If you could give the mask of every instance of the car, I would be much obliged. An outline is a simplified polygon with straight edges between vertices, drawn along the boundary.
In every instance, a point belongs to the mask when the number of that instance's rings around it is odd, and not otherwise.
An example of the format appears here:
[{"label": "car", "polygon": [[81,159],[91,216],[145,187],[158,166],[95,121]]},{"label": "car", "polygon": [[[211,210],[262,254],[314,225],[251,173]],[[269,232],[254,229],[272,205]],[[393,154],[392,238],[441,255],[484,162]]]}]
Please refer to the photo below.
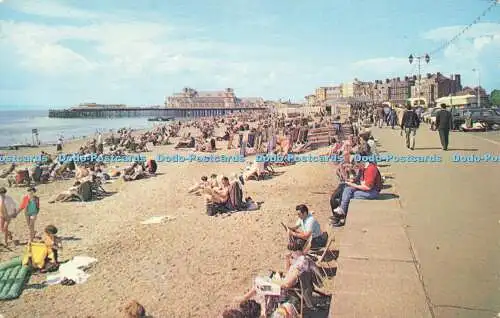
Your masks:
[{"label": "car", "polygon": [[479,122],[486,123],[490,127],[494,125],[500,125],[500,111],[492,108],[467,108],[469,109],[464,109],[457,112],[457,115],[454,114],[454,126],[459,126],[464,123],[465,123],[466,119],[470,117],[474,123]]}]

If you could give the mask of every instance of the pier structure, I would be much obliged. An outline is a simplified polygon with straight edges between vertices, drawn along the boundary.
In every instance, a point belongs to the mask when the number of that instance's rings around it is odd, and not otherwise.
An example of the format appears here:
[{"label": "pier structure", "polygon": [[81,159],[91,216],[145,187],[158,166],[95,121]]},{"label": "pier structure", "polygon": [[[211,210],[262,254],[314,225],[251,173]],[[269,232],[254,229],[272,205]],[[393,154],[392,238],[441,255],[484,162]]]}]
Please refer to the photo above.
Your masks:
[{"label": "pier structure", "polygon": [[264,111],[268,109],[264,107],[244,107],[222,108],[168,108],[146,107],[101,108],[81,107],[82,108],[58,109],[60,110],[54,109],[49,110],[49,118],[112,118],[135,117],[174,117],[178,118],[189,117],[203,117],[220,116],[236,113],[247,112]]}]

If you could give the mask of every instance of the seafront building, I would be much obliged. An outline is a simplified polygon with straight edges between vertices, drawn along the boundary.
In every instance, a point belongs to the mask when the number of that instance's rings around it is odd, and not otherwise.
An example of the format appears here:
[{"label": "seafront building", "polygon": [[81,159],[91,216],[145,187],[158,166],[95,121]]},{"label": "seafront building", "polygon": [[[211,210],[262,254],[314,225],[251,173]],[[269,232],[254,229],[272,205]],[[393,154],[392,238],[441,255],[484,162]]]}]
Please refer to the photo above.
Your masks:
[{"label": "seafront building", "polygon": [[213,91],[200,91],[187,87],[180,92],[166,98],[165,107],[170,108],[206,108],[210,109],[215,108],[249,108],[264,107],[265,103],[264,99],[259,97],[242,98],[238,98],[232,88],[226,88],[225,90]]},{"label": "seafront building", "polygon": [[408,99],[416,99],[420,98],[426,106],[435,106],[438,99],[442,97],[457,94],[462,90],[461,81],[461,77],[458,73],[447,77],[438,72],[434,74],[429,73],[418,77],[418,75],[393,78],[387,78],[383,80],[376,80],[372,82],[367,82],[356,79],[350,82],[324,87],[320,87],[315,90],[315,94],[306,96],[307,105],[335,105],[341,103],[364,103],[368,104],[379,103],[389,103],[392,105],[405,105]]}]

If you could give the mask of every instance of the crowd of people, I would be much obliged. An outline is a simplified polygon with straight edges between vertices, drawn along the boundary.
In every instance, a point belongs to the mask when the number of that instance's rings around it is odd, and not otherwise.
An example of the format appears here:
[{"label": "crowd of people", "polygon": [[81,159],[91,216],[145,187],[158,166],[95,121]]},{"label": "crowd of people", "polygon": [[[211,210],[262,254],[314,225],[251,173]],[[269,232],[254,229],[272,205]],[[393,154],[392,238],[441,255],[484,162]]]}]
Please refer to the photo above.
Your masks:
[{"label": "crowd of people", "polygon": [[[241,114],[221,117],[203,118],[156,127],[152,130],[136,134],[128,129],[122,129],[106,138],[100,134],[80,148],[79,154],[133,153],[145,151],[152,147],[172,144],[170,138],[180,138],[174,148],[178,149],[185,148],[200,152],[213,152],[222,148],[218,143],[227,142],[227,149],[237,148],[242,157],[261,154],[287,155],[321,147],[326,142],[329,156],[342,155],[344,159],[335,169],[340,182],[330,199],[332,214],[331,226],[337,227],[345,224],[351,199],[376,199],[380,193],[383,181],[376,162],[357,162],[355,154],[366,157],[377,152],[377,146],[374,138],[366,127],[380,122],[377,108],[354,110],[352,117],[341,123],[339,118],[331,119],[320,116],[288,118],[281,115],[265,113]],[[223,317],[259,317],[263,314],[278,317],[296,317],[299,310],[296,299],[290,296],[304,274],[311,274],[317,280],[322,280],[316,264],[310,253],[311,249],[326,248],[329,237],[305,204],[296,205],[298,221],[292,226],[283,225],[288,237],[284,274],[278,271],[268,276],[259,276],[254,281],[254,287],[243,296],[237,299],[239,306],[225,312]],[[260,181],[275,175],[273,165],[253,159],[243,171],[228,171],[226,176],[207,172],[187,192],[202,196],[206,203],[208,215],[217,215],[221,213],[259,209],[258,203],[244,193],[245,183],[251,180]],[[128,166],[120,168],[112,167],[99,163],[58,162],[53,156],[43,153],[49,159],[34,166],[48,173],[47,181],[55,181],[61,178],[74,178],[73,186],[50,199],[49,203],[71,201],[76,197],[81,199],[83,184],[91,185],[91,192],[110,179],[121,178],[125,181],[139,180],[156,174],[158,166],[153,157],[144,162],[135,162]],[[6,246],[13,237],[7,225],[23,210],[29,231],[29,242],[36,239],[35,223],[40,209],[40,201],[36,195],[36,188],[32,185],[45,183],[31,178],[27,184],[28,192],[19,206],[8,196],[6,188],[0,188],[0,223]],[[44,230],[44,238],[55,252],[57,260],[57,249],[61,247],[56,238],[57,229],[52,225]],[[271,282],[278,286],[279,293],[271,293],[264,288]],[[5,177],[18,172],[12,167]],[[294,163],[285,161],[278,164],[284,166]],[[390,118],[388,125],[395,126]],[[217,131],[223,131],[222,135],[217,136]],[[62,143],[57,150],[62,152]]]}]

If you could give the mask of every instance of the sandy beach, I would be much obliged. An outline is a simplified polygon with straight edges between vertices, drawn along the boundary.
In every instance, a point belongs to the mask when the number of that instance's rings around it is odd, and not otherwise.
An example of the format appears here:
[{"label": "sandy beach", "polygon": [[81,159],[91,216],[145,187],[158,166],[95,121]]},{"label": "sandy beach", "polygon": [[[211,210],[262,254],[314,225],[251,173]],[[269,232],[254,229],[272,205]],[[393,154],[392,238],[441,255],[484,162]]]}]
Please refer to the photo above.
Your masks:
[{"label": "sandy beach", "polygon": [[[295,206],[303,202],[309,206],[325,231],[332,231],[327,226],[330,213],[329,197],[336,184],[334,165],[330,163],[303,163],[275,169],[283,174],[263,181],[245,182],[245,195],[263,203],[259,211],[238,212],[226,217],[210,217],[206,215],[203,198],[187,194],[187,189],[203,175],[239,172],[245,165],[241,163],[159,163],[159,176],[127,183],[120,179],[103,187],[116,193],[99,201],[48,204],[49,197],[71,186],[72,180],[54,182],[38,187],[38,194],[41,199],[41,210],[37,223],[37,231],[49,224],[56,225],[63,240],[62,260],[81,255],[96,257],[98,261],[88,272],[92,275],[85,284],[72,286],[57,285],[39,289],[32,285],[44,281],[47,275],[41,274],[32,277],[28,286],[19,299],[2,303],[0,311],[6,318],[17,317],[122,317],[118,309],[130,299],[137,299],[153,317],[218,317],[234,298],[243,294],[250,288],[255,274],[270,269],[283,270],[286,247],[286,235],[280,225],[281,221],[291,224],[296,220]],[[29,232],[21,215],[9,226],[16,240],[26,241]],[[171,145],[155,147],[146,155],[186,153],[189,151],[175,150]],[[0,258],[6,260],[21,254],[24,246],[17,246],[8,251],[2,248]],[[170,216],[170,220],[162,224],[143,225],[139,222],[154,216]],[[25,192],[25,188],[10,188],[8,194],[18,201]],[[218,142],[219,154],[237,154],[238,150],[226,150],[226,142]],[[77,150],[82,141],[75,141],[65,145],[64,152]],[[43,149],[22,149],[15,154],[36,153]],[[333,280],[328,280],[324,289],[331,291]],[[321,154],[326,150],[319,150],[313,153]]]}]

